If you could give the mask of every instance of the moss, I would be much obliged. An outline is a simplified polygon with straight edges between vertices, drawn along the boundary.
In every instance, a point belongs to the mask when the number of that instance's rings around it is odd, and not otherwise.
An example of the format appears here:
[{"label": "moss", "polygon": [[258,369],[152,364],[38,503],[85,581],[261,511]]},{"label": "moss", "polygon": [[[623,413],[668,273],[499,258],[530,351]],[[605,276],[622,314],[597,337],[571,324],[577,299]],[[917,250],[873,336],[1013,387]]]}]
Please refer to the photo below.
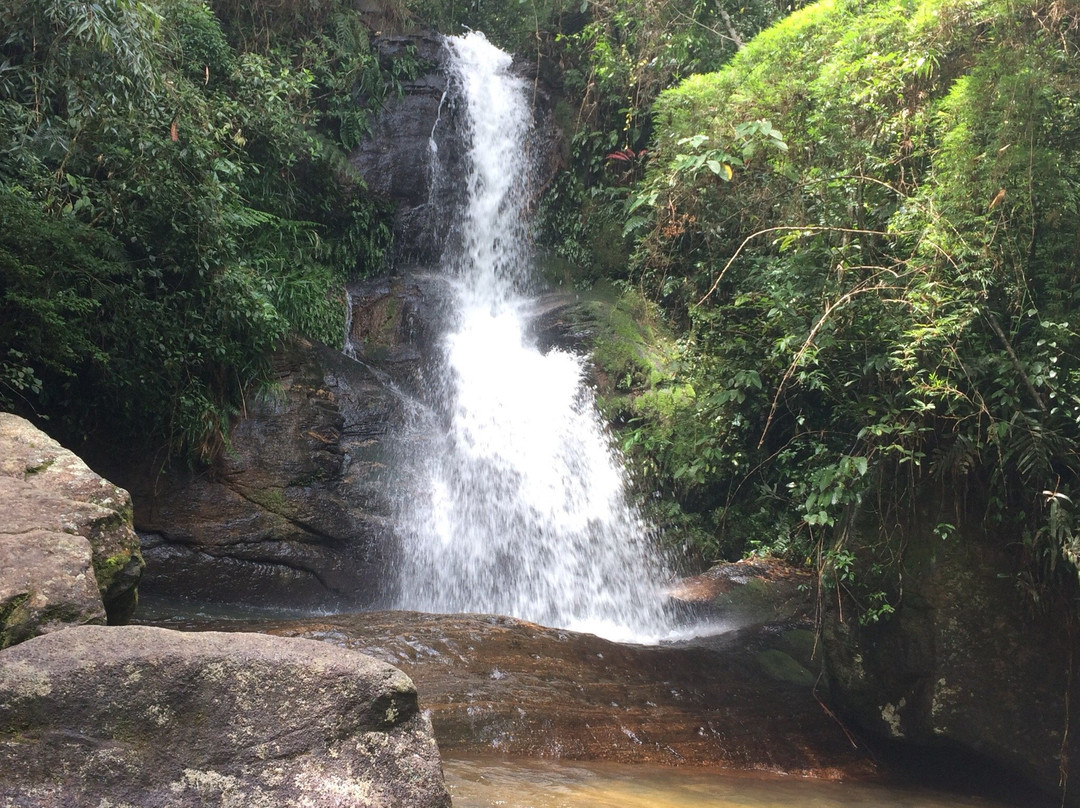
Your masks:
[{"label": "moss", "polygon": [[814,657],[817,641],[817,637],[813,631],[806,629],[795,629],[783,633],[779,638],[784,651],[805,666],[811,665]]},{"label": "moss", "polygon": [[130,564],[137,553],[130,551],[123,551],[111,556],[102,556],[96,553],[93,557],[93,569],[100,589],[103,593],[111,587],[116,577]]},{"label": "moss", "polygon": [[785,652],[775,649],[769,649],[759,653],[756,658],[758,663],[766,675],[773,679],[807,687],[812,686],[816,680],[814,675]]},{"label": "moss", "polygon": [[658,309],[633,290],[620,289],[612,284],[598,284],[589,295],[584,308],[585,317],[594,329],[592,358],[595,364],[610,381],[610,391],[637,392],[654,387],[673,377],[675,348],[673,339],[660,319]]},{"label": "moss", "polygon": [[16,629],[19,625],[16,621],[16,616],[23,604],[30,597],[29,593],[20,593],[12,598],[0,607],[0,650],[8,647],[25,638],[20,637]]},{"label": "moss", "polygon": [[55,457],[49,458],[36,465],[26,467],[24,471],[25,477],[28,477],[45,472],[55,463],[56,458]]},{"label": "moss", "polygon": [[284,495],[283,489],[277,488],[267,488],[255,490],[249,493],[247,498],[254,503],[267,510],[282,516],[287,516],[293,511]]}]

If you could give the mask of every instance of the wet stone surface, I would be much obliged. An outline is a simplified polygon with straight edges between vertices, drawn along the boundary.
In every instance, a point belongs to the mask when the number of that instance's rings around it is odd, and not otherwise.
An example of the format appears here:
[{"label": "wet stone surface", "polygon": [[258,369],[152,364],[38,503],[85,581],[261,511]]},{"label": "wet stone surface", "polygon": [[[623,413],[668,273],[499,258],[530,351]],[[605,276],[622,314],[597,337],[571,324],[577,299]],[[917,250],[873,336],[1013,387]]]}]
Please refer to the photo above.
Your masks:
[{"label": "wet stone surface", "polygon": [[712,765],[824,777],[872,773],[873,764],[823,708],[815,691],[816,669],[801,621],[753,627],[679,644],[652,646],[619,645],[590,635],[543,627],[505,617],[474,615],[433,615],[404,612],[374,612],[313,619],[232,626],[285,636],[315,639],[364,652],[395,665],[416,681],[422,709],[428,711],[443,755],[498,753],[514,756],[682,765]]}]

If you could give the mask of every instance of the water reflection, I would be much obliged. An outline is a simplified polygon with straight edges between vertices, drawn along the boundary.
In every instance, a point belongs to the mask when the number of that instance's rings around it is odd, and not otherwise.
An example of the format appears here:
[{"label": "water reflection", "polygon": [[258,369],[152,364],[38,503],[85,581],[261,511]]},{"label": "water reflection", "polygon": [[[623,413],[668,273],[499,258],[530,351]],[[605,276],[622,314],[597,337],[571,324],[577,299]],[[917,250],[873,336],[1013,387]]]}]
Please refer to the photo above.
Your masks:
[{"label": "water reflection", "polygon": [[911,787],[892,786],[875,783],[831,782],[798,778],[761,776],[693,769],[618,765],[614,764],[482,759],[445,759],[444,770],[455,808],[1005,808],[1005,804],[980,798]]}]

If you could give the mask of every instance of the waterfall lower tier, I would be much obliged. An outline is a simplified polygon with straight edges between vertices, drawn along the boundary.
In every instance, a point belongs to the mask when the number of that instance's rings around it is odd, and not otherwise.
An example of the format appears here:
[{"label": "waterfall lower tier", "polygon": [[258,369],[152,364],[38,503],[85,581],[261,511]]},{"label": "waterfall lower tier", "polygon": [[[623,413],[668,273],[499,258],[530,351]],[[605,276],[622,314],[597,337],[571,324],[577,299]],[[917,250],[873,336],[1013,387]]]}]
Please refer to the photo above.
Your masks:
[{"label": "waterfall lower tier", "polygon": [[527,212],[531,110],[527,83],[512,73],[510,57],[494,48],[479,33],[448,41],[453,57],[449,103],[462,104],[469,143],[467,176],[460,179],[465,191],[461,209],[447,212],[455,221],[442,264],[452,281],[450,321],[418,415],[429,438],[411,462],[419,475],[400,511],[401,555],[400,607],[435,612],[493,612],[631,641],[651,641],[664,634],[667,623],[660,584],[663,568],[652,548],[652,533],[628,499],[624,472],[585,382],[582,358],[558,351],[541,352],[526,336],[523,291],[532,284]]}]

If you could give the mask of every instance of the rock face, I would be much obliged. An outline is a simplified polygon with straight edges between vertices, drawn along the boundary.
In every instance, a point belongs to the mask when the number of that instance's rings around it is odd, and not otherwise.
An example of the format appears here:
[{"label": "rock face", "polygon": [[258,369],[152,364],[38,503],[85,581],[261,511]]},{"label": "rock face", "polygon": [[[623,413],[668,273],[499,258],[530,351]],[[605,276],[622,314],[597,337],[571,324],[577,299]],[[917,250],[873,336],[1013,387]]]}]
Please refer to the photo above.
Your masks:
[{"label": "rock face", "polygon": [[[385,103],[367,140],[350,155],[350,161],[363,177],[369,190],[395,205],[393,268],[399,272],[408,267],[435,267],[447,241],[456,237],[453,218],[446,214],[460,205],[467,149],[463,134],[463,115],[455,96],[452,72],[448,68],[451,55],[442,36],[430,35],[377,36],[373,42],[383,66],[409,59],[421,68],[417,77],[400,83],[400,92]],[[533,195],[536,199],[555,173],[558,136],[552,114],[553,103],[542,81],[535,81],[533,96],[535,136],[530,138]],[[515,63],[514,70],[535,80],[535,64]]]},{"label": "rock face", "polygon": [[[979,756],[997,767],[1016,771],[1061,800],[1060,782],[1069,769],[1069,759],[1080,760],[1080,727],[1069,707],[1069,696],[1076,700],[1075,641],[1068,616],[1051,608],[1038,611],[1016,584],[1014,560],[1008,557],[999,538],[975,529],[943,538],[931,529],[940,520],[926,512],[895,539],[904,542],[903,596],[894,616],[877,624],[862,626],[848,613],[843,621],[835,607],[826,614],[824,644],[832,692],[844,714],[870,735],[928,749],[956,750]],[[1071,787],[1065,791],[1065,805],[1080,805],[1080,791]]]},{"label": "rock face", "polygon": [[0,805],[46,808],[91,805],[167,808],[186,806],[309,807],[450,808],[437,748],[410,679],[398,670],[361,654],[313,642],[256,635],[175,632],[160,628],[85,626],[56,632],[0,653]]},{"label": "rock face", "polygon": [[0,649],[70,624],[125,622],[134,610],[143,561],[131,522],[131,502],[127,492],[95,474],[84,462],[21,417],[0,412],[0,567]]},{"label": "rock face", "polygon": [[127,473],[135,505],[135,524],[141,535],[149,568],[143,587],[147,592],[213,601],[309,608],[366,605],[378,598],[384,579],[385,554],[391,551],[389,519],[391,488],[386,479],[385,437],[400,417],[400,401],[371,369],[323,346],[297,342],[276,357],[280,394],[248,402],[248,413],[231,431],[232,446],[213,469],[200,473],[178,468],[159,474],[151,467]]},{"label": "rock face", "polygon": [[[370,136],[349,158],[371,191],[395,205],[394,237],[396,265],[432,265],[441,255],[452,224],[444,212],[452,209],[460,192],[452,182],[440,181],[440,176],[460,176],[465,147],[456,133],[461,125],[454,103],[447,103],[449,53],[441,36],[432,35],[377,37],[373,42],[383,65],[412,59],[423,68],[418,77],[402,82],[397,96],[389,99],[375,122]],[[443,172],[436,172],[431,144],[434,136],[438,136],[438,161],[443,167]]]},{"label": "rock face", "polygon": [[350,317],[346,345],[346,353],[380,369],[399,388],[415,395],[423,395],[424,368],[435,354],[449,294],[446,278],[433,273],[410,273],[406,275],[355,282],[349,286]]}]

